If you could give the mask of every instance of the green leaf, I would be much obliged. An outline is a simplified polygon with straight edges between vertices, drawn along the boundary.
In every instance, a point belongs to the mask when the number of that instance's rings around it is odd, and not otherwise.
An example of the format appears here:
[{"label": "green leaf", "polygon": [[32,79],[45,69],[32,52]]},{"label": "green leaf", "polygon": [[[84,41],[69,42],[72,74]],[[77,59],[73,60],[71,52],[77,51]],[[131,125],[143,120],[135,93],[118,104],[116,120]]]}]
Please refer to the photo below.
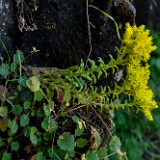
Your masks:
[{"label": "green leaf", "polygon": [[103,73],[100,69],[98,72],[98,74],[97,78],[99,79]]},{"label": "green leaf", "polygon": [[8,108],[6,107],[0,107],[0,116],[2,117],[6,117],[8,113]]},{"label": "green leaf", "polygon": [[111,15],[103,11],[97,7],[96,7],[92,5],[88,5],[93,8],[94,8],[99,11],[108,18],[113,21],[115,25],[118,38],[121,40],[119,29],[119,27],[115,20],[114,19]]},{"label": "green leaf", "polygon": [[12,113],[15,115],[20,115],[23,109],[22,108],[18,103],[17,105],[13,105],[12,108]]},{"label": "green leaf", "polygon": [[14,54],[13,58],[13,62],[19,64],[23,62],[24,60],[24,56],[22,51],[21,50],[17,50],[16,53],[17,54]]},{"label": "green leaf", "polygon": [[3,146],[3,141],[1,137],[0,138],[0,147]]},{"label": "green leaf", "polygon": [[48,132],[45,132],[43,135],[43,139],[46,141],[51,141],[52,139],[52,134]]},{"label": "green leaf", "polygon": [[50,106],[48,105],[44,105],[43,108],[45,115],[48,116],[51,114]]},{"label": "green leaf", "polygon": [[98,156],[97,155],[94,151],[88,151],[86,155],[86,160],[99,160]]},{"label": "green leaf", "polygon": [[46,160],[46,158],[44,157],[42,152],[38,152],[37,155],[37,159],[35,160]]},{"label": "green leaf", "polygon": [[[10,144],[13,140],[14,139],[10,136],[11,137],[7,138],[7,143]],[[10,134],[9,132],[8,135]]]},{"label": "green leaf", "polygon": [[3,153],[2,160],[11,160],[11,153],[7,153],[6,151]]},{"label": "green leaf", "polygon": [[77,147],[82,148],[89,142],[85,139],[81,138],[80,138],[76,140]]},{"label": "green leaf", "polygon": [[40,82],[37,76],[33,76],[29,78],[26,83],[27,87],[33,92],[39,91],[40,89]]},{"label": "green leaf", "polygon": [[37,114],[37,117],[45,117],[45,115],[44,111],[42,107],[40,107],[35,114]]},{"label": "green leaf", "polygon": [[16,70],[16,66],[18,66],[14,63],[11,63],[10,68],[11,72],[14,72]]},{"label": "green leaf", "polygon": [[83,77],[88,80],[91,81],[92,81],[92,78],[89,76],[85,74],[84,73]]},{"label": "green leaf", "polygon": [[58,145],[62,150],[71,152],[74,151],[75,146],[76,144],[74,140],[74,136],[72,135],[68,132],[64,132],[60,137],[59,135],[59,138],[57,142]]},{"label": "green leaf", "polygon": [[67,103],[69,103],[71,98],[71,92],[70,88],[68,88],[64,90],[64,95],[63,100]]},{"label": "green leaf", "polygon": [[84,128],[82,120],[78,117],[74,115],[73,117],[72,115],[72,119],[76,124],[77,122],[77,127],[75,131],[75,136],[81,136],[83,134],[84,130]]},{"label": "green leaf", "polygon": [[50,158],[53,158],[53,160],[64,160],[65,154],[65,152],[58,147],[57,146],[53,146],[53,148],[49,148],[48,150],[48,154]]},{"label": "green leaf", "polygon": [[8,76],[9,72],[9,65],[4,63],[0,66],[0,73],[2,76],[2,77],[6,78]]},{"label": "green leaf", "polygon": [[39,90],[35,92],[34,97],[35,95],[35,100],[40,101],[44,98],[43,93]]},{"label": "green leaf", "polygon": [[103,147],[104,148],[100,148],[96,153],[98,156],[100,160],[103,160],[107,155],[107,148]]},{"label": "green leaf", "polygon": [[20,146],[19,144],[20,143],[16,141],[11,143],[11,148],[12,150],[17,152],[18,151]]},{"label": "green leaf", "polygon": [[58,126],[55,120],[50,117],[45,117],[41,124],[42,128],[47,131],[51,133],[55,132],[57,130]]},{"label": "green leaf", "polygon": [[23,127],[24,127],[29,124],[29,119],[28,115],[24,114],[23,114],[20,119],[20,126]]},{"label": "green leaf", "polygon": [[31,105],[30,101],[25,101],[24,104],[24,109],[29,109]]},{"label": "green leaf", "polygon": [[16,121],[17,120],[10,121],[12,120],[8,120],[8,126],[10,129],[11,133],[15,134],[18,130],[18,125]]},{"label": "green leaf", "polygon": [[75,131],[75,136],[81,136],[84,132],[84,127],[80,128],[78,126]]},{"label": "green leaf", "polygon": [[31,131],[31,127],[29,126],[28,126],[23,129],[23,133],[25,137],[29,137]]},{"label": "green leaf", "polygon": [[77,116],[76,115],[72,116],[72,120],[76,123],[79,123],[77,122],[81,119]]},{"label": "green leaf", "polygon": [[36,135],[32,133],[30,133],[30,139],[32,143],[32,144],[36,145],[38,141],[38,140]]},{"label": "green leaf", "polygon": [[33,134],[37,132],[37,128],[35,127],[31,127],[30,129],[30,133]]},{"label": "green leaf", "polygon": [[19,81],[18,79],[19,84],[23,87],[27,87],[26,83],[28,79],[26,76],[21,76],[23,77],[20,77]]},{"label": "green leaf", "polygon": [[115,136],[111,139],[111,140],[109,144],[109,146],[111,150],[111,151],[116,152],[114,151],[120,150],[121,144],[119,137]]}]

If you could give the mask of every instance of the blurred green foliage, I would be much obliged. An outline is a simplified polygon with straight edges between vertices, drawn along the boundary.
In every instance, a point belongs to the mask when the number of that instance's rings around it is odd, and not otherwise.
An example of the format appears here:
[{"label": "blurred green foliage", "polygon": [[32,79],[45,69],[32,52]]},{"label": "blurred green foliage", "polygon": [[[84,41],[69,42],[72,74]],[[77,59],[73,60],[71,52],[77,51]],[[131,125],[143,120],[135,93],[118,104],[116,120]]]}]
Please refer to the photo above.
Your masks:
[{"label": "blurred green foliage", "polygon": [[[119,137],[120,137],[122,145],[122,150],[124,150],[127,154],[128,159],[131,160],[159,160],[160,158],[160,140],[159,142],[160,136],[160,109],[158,109],[152,110],[152,112],[154,120],[153,122],[148,121],[141,113],[136,114],[133,113],[136,112],[134,108],[133,107],[130,111],[129,109],[124,110],[120,110],[116,112],[115,119],[115,134]],[[157,46],[157,49],[152,53],[150,61],[150,68],[151,74],[150,78],[149,83],[150,88],[152,89],[155,97],[154,97],[158,104],[159,106],[160,104],[160,30],[157,29],[160,27],[160,24],[154,28],[150,25],[149,24],[147,28],[151,30],[151,34],[153,37],[154,44]]]}]

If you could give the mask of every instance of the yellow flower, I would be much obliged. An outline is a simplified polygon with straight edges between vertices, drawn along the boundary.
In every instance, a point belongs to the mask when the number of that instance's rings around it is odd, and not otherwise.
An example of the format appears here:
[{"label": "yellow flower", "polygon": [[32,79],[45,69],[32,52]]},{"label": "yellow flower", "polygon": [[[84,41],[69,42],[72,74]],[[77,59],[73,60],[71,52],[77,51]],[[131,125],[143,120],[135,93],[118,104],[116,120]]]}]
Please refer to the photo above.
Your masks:
[{"label": "yellow flower", "polygon": [[152,43],[152,37],[148,35],[150,34],[149,30],[145,30],[145,29],[144,25],[143,25],[139,27],[135,27],[137,26],[131,27],[128,22],[126,25],[126,30],[124,34],[122,42],[122,46],[121,48],[122,50],[125,46],[126,51],[128,54],[128,58],[130,59],[132,58],[140,61],[143,60],[144,62],[148,61],[150,57],[150,53],[157,48],[155,47],[157,46],[153,46]]},{"label": "yellow flower", "polygon": [[145,115],[148,119],[148,120],[152,121],[153,119],[150,108],[145,106],[146,107],[142,107],[146,109],[143,109],[143,111]]},{"label": "yellow flower", "polygon": [[152,38],[149,34],[149,30],[145,30],[145,26],[143,25],[139,27],[135,26],[131,27],[128,22],[126,25],[126,30],[124,34],[122,42],[121,51],[125,52],[125,56],[127,60],[126,77],[124,81],[123,87],[126,93],[133,96],[134,98],[134,102],[138,103],[137,104],[144,113],[146,117],[150,120],[153,120],[151,113],[152,108],[158,108],[157,104],[156,103],[153,99],[153,93],[148,87],[148,82],[150,74],[149,68],[149,64],[146,62],[149,60],[151,52],[157,48],[152,43]]}]

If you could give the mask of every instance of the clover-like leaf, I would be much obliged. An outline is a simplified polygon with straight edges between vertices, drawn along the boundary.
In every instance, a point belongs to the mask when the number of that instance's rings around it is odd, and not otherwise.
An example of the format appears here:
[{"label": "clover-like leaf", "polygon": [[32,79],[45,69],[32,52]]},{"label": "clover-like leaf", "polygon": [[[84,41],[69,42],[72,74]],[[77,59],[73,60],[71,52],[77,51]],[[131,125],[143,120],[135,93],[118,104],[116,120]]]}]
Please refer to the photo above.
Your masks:
[{"label": "clover-like leaf", "polygon": [[20,119],[20,124],[23,128],[24,127],[29,124],[29,117],[25,114],[23,114]]},{"label": "clover-like leaf", "polygon": [[74,149],[76,144],[74,140],[74,136],[72,135],[68,132],[64,132],[63,134],[59,136],[59,138],[57,142],[58,145],[62,150],[72,152]]},{"label": "clover-like leaf", "polygon": [[48,132],[45,132],[43,135],[43,139],[46,141],[51,141],[52,139],[52,134]]},{"label": "clover-like leaf", "polygon": [[51,110],[49,105],[44,105],[43,108],[45,115],[48,116],[51,114]]},{"label": "clover-like leaf", "polygon": [[76,143],[77,147],[82,148],[89,142],[85,139],[81,138],[80,138],[76,140]]},{"label": "clover-like leaf", "polygon": [[20,146],[19,144],[20,143],[16,141],[11,143],[11,148],[12,150],[17,152],[18,151]]},{"label": "clover-like leaf", "polygon": [[86,160],[99,160],[98,156],[97,155],[94,151],[88,151],[86,154]]},{"label": "clover-like leaf", "polygon": [[4,63],[0,66],[0,75],[2,75],[2,77],[6,78],[7,75],[8,77],[9,71],[9,65]]},{"label": "clover-like leaf", "polygon": [[7,153],[6,151],[3,153],[2,160],[11,160],[11,153]]},{"label": "clover-like leaf", "polygon": [[29,78],[26,82],[27,87],[33,92],[39,91],[40,89],[40,82],[37,76],[33,76]]},{"label": "clover-like leaf", "polygon": [[29,109],[31,105],[31,102],[29,101],[25,101],[24,104],[24,109]]},{"label": "clover-like leaf", "polygon": [[20,78],[18,81],[19,83],[22,87],[26,87],[26,81],[29,79],[25,76],[23,76],[21,77]]},{"label": "clover-like leaf", "polygon": [[43,94],[39,89],[37,92],[36,90],[34,97],[35,95],[35,100],[40,101],[44,98]]},{"label": "clover-like leaf", "polygon": [[12,113],[15,115],[20,115],[23,109],[22,108],[19,104],[15,104],[17,105],[13,105],[12,108]]},{"label": "clover-like leaf", "polygon": [[13,61],[15,64],[19,64],[23,62],[24,60],[24,55],[22,51],[21,50],[17,50],[15,54],[13,56]]},{"label": "clover-like leaf", "polygon": [[10,129],[11,133],[13,133],[13,134],[17,132],[18,128],[18,124],[17,124],[16,120],[10,121],[12,120],[8,120],[8,126]]},{"label": "clover-like leaf", "polygon": [[45,117],[41,124],[42,128],[45,130],[50,132],[51,133],[55,132],[57,130],[58,126],[55,120],[50,117]]},{"label": "clover-like leaf", "polygon": [[38,140],[36,135],[32,133],[30,133],[30,139],[32,143],[32,144],[36,145],[38,141]]},{"label": "clover-like leaf", "polygon": [[111,151],[116,152],[114,151],[120,150],[121,144],[119,137],[115,136],[111,139],[111,140],[109,144],[109,146],[111,150]]},{"label": "clover-like leaf", "polygon": [[105,159],[103,158],[107,157],[107,148],[105,147],[103,147],[99,149],[96,153],[98,156],[100,160]]},{"label": "clover-like leaf", "polygon": [[46,160],[46,158],[44,157],[42,152],[38,152],[37,155],[36,159],[37,158],[36,160]]}]

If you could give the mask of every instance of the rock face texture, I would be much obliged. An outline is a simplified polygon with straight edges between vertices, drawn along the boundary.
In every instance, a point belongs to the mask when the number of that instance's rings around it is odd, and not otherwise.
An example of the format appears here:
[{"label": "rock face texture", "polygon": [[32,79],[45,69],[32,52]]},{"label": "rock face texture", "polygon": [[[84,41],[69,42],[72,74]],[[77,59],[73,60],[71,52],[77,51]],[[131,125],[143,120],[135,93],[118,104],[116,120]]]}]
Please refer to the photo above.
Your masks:
[{"label": "rock face texture", "polygon": [[[26,32],[27,31],[22,32],[22,49],[27,56],[31,54],[33,55],[28,58],[28,62],[32,65],[41,66],[55,66],[60,68],[64,68],[68,67],[72,65],[79,64],[81,59],[85,61],[88,55],[89,51],[88,34],[86,12],[86,1],[82,0],[53,0],[43,1],[44,0],[35,1],[31,0],[25,1],[24,10],[25,10],[31,13],[30,18],[37,27],[37,30]],[[109,58],[109,54],[115,56],[115,46],[119,46],[120,42],[117,36],[116,29],[114,23],[97,10],[93,8],[89,7],[90,26],[91,30],[92,42],[93,50],[90,58],[95,59],[101,57],[107,62]],[[102,10],[114,16],[115,20],[122,26],[127,22],[134,23],[133,9],[131,3],[127,0],[120,0],[122,1],[114,0],[104,0],[100,1],[96,0],[93,0],[88,3],[98,7]],[[33,54],[33,48],[36,48],[37,52]],[[29,18],[24,15],[24,19]],[[29,8],[25,8],[26,5]]]},{"label": "rock face texture", "polygon": [[146,24],[150,23],[154,25],[153,26],[159,22],[160,20],[160,1],[158,0],[135,0],[134,3],[135,6],[137,11],[136,19],[136,23],[139,25],[142,24]]},{"label": "rock face texture", "polygon": [[[18,44],[20,48],[28,58],[26,59],[26,63],[35,66],[53,66],[61,68],[65,68],[74,65],[79,64],[82,58],[85,62],[86,60],[90,49],[89,44],[88,28],[86,12],[86,0],[14,0],[16,1],[9,0],[0,0],[0,23],[0,36],[7,48],[11,49],[13,45]],[[120,40],[119,40],[116,32],[116,28],[113,22],[105,16],[99,11],[89,6],[89,16],[91,33],[92,45],[93,49],[90,58],[95,59],[99,57],[103,58],[104,61],[108,62],[110,53],[114,57],[116,57],[116,53],[115,46],[120,46]],[[110,14],[116,20],[120,27],[121,34],[123,33],[124,25],[127,21],[134,25],[135,13],[135,8],[129,0],[89,0],[89,5],[93,5]],[[0,55],[4,54],[4,47],[0,44]],[[17,33],[18,28],[22,32],[18,35]]]},{"label": "rock face texture", "polygon": [[6,53],[6,52],[2,43],[4,43],[5,47],[9,50],[11,50],[11,48],[12,48],[15,35],[14,36],[15,28],[16,19],[15,12],[14,1],[10,0],[0,0],[0,41],[1,39],[0,46],[0,57],[5,55]]}]

